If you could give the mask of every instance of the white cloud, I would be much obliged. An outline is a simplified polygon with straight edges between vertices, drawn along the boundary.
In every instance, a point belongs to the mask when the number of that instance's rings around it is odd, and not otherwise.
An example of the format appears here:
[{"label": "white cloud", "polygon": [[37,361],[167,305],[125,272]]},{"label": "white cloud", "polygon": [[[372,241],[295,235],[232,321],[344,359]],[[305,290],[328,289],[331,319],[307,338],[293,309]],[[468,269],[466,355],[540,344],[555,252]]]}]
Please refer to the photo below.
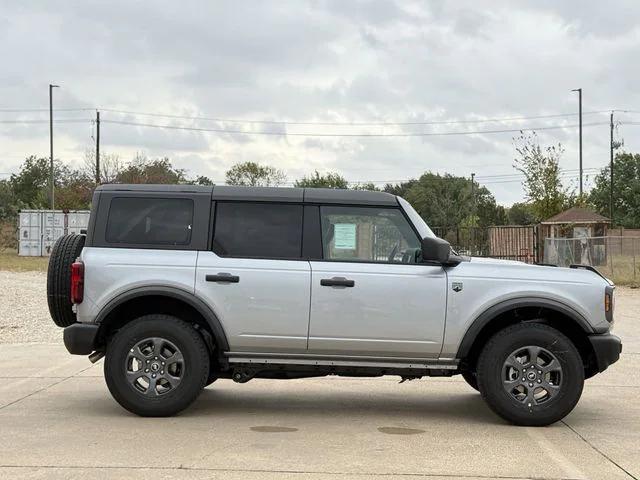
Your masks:
[{"label": "white cloud", "polygon": [[[352,122],[373,121],[418,121],[504,117],[576,111],[574,88],[584,88],[585,111],[615,108],[640,109],[640,94],[635,84],[640,43],[639,3],[625,0],[614,9],[602,2],[509,1],[477,2],[358,1],[218,2],[139,2],[25,3],[0,0],[0,95],[2,107],[46,108],[48,82],[61,84],[55,92],[56,107],[95,107],[243,119]],[[229,166],[245,159],[271,164],[286,171],[290,180],[317,170],[337,170],[352,180],[401,180],[428,170],[466,175],[513,174],[513,134],[410,138],[347,138],[222,134],[118,125],[103,123],[102,149],[129,158],[137,151],[172,157],[176,166],[220,180]],[[48,126],[0,124],[0,172],[17,170],[21,156],[48,154]],[[391,127],[287,126],[286,132],[443,132],[463,129],[486,130],[575,123],[575,119],[543,119],[517,123]],[[56,156],[75,165],[92,142],[91,124],[56,124]],[[608,161],[608,126],[584,128],[585,167],[600,167]],[[214,128],[246,128],[242,124],[128,116],[103,111],[103,119]],[[540,131],[543,142],[566,144],[563,168],[577,169],[577,132],[573,129]],[[503,204],[523,197],[519,183],[486,184]],[[640,148],[635,126],[622,126],[621,131],[628,149]],[[18,114],[0,112],[0,120],[27,118],[47,119],[46,113]],[[248,128],[265,132],[284,131],[281,125],[253,125]],[[59,112],[57,118],[92,117],[94,112]],[[585,116],[585,123],[609,120],[606,115]]]}]

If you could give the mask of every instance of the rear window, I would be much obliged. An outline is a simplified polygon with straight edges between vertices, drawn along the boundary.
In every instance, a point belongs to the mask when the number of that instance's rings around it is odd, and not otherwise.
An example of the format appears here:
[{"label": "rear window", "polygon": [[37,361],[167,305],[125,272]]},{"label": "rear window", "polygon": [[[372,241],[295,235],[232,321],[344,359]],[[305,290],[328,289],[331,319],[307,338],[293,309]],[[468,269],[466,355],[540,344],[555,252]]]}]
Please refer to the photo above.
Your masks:
[{"label": "rear window", "polygon": [[300,258],[302,253],[302,227],[303,209],[302,205],[268,203],[234,202],[217,202],[215,220],[214,251],[220,255],[227,256],[263,258],[287,258],[291,259]]},{"label": "rear window", "polygon": [[168,198],[132,198],[118,197],[111,200],[106,230],[106,242],[111,243],[153,245],[186,245],[190,243],[191,237],[194,205],[192,199]]}]

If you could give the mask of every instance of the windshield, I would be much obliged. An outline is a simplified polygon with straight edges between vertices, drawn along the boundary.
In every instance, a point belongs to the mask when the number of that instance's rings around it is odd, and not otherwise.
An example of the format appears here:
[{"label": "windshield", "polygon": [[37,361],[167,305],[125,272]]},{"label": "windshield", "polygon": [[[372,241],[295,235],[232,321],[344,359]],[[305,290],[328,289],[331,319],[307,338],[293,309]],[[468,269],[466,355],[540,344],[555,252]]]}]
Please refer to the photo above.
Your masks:
[{"label": "windshield", "polygon": [[422,238],[427,237],[437,237],[422,218],[413,208],[407,201],[402,198],[398,196],[397,198],[399,203],[401,207],[405,212],[415,227],[418,231]]}]

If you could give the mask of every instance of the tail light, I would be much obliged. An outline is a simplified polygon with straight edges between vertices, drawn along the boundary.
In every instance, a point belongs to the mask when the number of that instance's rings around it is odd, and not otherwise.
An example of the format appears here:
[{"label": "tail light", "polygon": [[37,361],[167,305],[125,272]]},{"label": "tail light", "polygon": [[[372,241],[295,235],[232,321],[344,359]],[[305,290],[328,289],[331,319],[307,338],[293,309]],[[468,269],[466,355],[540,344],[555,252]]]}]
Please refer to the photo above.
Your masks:
[{"label": "tail light", "polygon": [[71,283],[70,287],[71,295],[71,302],[74,304],[78,304],[83,301],[84,285],[84,264],[78,261],[71,264]]}]

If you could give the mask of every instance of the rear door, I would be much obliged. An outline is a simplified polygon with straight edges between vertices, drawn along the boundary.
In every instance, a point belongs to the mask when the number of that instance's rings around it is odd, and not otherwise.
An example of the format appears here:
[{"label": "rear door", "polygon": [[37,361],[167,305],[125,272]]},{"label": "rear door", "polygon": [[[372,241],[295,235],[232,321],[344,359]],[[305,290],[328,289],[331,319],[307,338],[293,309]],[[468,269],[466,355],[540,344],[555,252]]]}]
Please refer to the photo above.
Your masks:
[{"label": "rear door", "polygon": [[326,205],[320,207],[321,229],[323,257],[321,261],[312,261],[312,295],[309,334],[309,353],[336,354],[347,356],[438,357],[443,340],[446,306],[446,275],[442,267],[420,263],[420,239],[399,208]]},{"label": "rear door", "polygon": [[258,352],[287,353],[304,352],[307,346],[310,294],[310,263],[302,258],[303,205],[294,203],[231,201],[216,201],[214,206],[213,239],[211,250],[198,253],[195,288],[198,296],[206,301],[218,316],[226,333],[231,350],[235,352]]}]

